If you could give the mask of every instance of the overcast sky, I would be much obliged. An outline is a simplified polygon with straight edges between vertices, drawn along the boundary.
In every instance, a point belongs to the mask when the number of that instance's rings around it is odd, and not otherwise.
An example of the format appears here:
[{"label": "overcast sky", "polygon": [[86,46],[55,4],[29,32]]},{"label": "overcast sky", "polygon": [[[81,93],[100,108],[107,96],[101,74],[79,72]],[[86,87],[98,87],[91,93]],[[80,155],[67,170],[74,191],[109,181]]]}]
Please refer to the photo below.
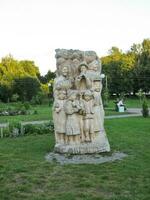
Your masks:
[{"label": "overcast sky", "polygon": [[41,74],[45,74],[49,69],[53,71],[55,70],[55,49],[60,48],[88,50],[95,50],[99,56],[107,55],[108,50],[113,46],[116,46],[125,51],[128,50],[133,43],[140,43],[145,38],[150,38],[150,0],[0,0],[0,58],[5,56],[10,53],[17,59],[21,60],[22,59],[34,60],[37,66],[39,66]]}]

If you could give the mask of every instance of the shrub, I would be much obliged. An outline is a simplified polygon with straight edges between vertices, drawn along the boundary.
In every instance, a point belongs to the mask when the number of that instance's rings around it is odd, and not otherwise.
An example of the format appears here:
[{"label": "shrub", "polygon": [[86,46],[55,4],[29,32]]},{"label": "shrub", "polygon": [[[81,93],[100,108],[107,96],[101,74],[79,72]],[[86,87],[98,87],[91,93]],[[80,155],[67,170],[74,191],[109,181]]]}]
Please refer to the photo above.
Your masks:
[{"label": "shrub", "polygon": [[31,124],[24,126],[24,134],[27,135],[35,135],[39,134],[39,135],[43,134],[47,134],[54,131],[54,126],[53,122],[49,122],[51,123],[44,124],[40,125],[42,124],[33,125]]},{"label": "shrub", "polygon": [[37,95],[32,97],[31,102],[31,104],[36,105],[41,105],[42,104],[45,97],[44,93],[40,92],[39,91]]},{"label": "shrub", "polygon": [[20,123],[18,122],[14,122],[14,123],[10,125],[9,132],[9,136],[12,137],[18,137],[20,134]]},{"label": "shrub", "polygon": [[18,98],[19,100],[19,96],[16,92],[16,94],[13,94],[11,98],[12,103],[13,102],[17,102]]},{"label": "shrub", "polygon": [[34,110],[33,114],[37,115],[38,113],[38,111],[36,110]]},{"label": "shrub", "polygon": [[102,96],[104,107],[107,107],[108,105],[109,99],[109,95],[110,97],[108,89],[104,89],[103,94],[102,92]]},{"label": "shrub", "polygon": [[147,103],[145,99],[143,101],[142,108],[142,112],[144,118],[145,116],[145,118],[149,116],[148,104]]},{"label": "shrub", "polygon": [[25,102],[23,105],[26,110],[29,110],[30,108],[30,103],[29,102]]}]

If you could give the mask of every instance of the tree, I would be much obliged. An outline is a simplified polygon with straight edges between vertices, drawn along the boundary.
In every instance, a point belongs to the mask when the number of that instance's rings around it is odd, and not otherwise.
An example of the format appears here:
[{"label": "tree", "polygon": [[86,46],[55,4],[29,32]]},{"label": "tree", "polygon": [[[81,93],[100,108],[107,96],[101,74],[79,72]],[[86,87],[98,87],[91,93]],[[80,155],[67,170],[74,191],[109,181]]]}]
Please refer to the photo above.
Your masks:
[{"label": "tree", "polygon": [[17,93],[19,95],[19,99],[22,101],[29,101],[33,98],[32,97],[37,95],[40,90],[40,83],[38,79],[33,77],[23,77],[21,78],[17,78],[14,80],[13,87],[13,93]]},{"label": "tree", "polygon": [[134,80],[134,84],[136,87],[136,92],[140,89],[141,89],[145,92],[149,92],[150,90],[150,39],[144,39],[140,47],[140,51],[134,51],[136,58],[136,63],[135,67],[133,71],[135,79]]},{"label": "tree", "polygon": [[45,84],[48,83],[56,77],[56,76],[55,72],[51,72],[50,69],[45,76],[40,76],[38,77],[41,83]]},{"label": "tree", "polygon": [[38,77],[40,74],[38,67],[34,64],[34,61],[24,60],[23,60],[19,62],[19,67],[23,69],[25,75],[27,76]]},{"label": "tree", "polygon": [[[39,81],[37,79],[37,76],[40,76],[40,73],[38,67],[36,66],[35,65],[33,61],[26,60],[18,61],[17,60],[13,58],[13,56],[9,54],[9,55],[2,58],[0,65],[0,83],[1,91],[0,100],[5,101],[5,102],[12,97],[10,96],[13,95],[14,85],[14,84],[17,80],[19,84],[18,88],[20,85],[21,81],[25,81],[26,79],[26,77],[32,77],[36,79],[37,80],[33,82],[38,82],[39,85]],[[27,95],[28,93],[25,95],[25,98],[29,99],[31,98]],[[20,91],[21,97],[20,96],[21,100],[23,96],[22,94],[22,91]],[[17,93],[18,93],[18,91],[14,92]],[[28,82],[27,86],[29,84]],[[29,89],[31,90],[30,87]],[[17,85],[16,86],[17,88]],[[24,86],[23,87],[24,89]],[[30,95],[30,92],[29,93]],[[34,92],[33,93],[34,95]]]},{"label": "tree", "polygon": [[6,85],[1,85],[0,83],[0,100],[6,103],[9,102],[10,98],[11,98],[12,92],[8,86]]},{"label": "tree", "polygon": [[109,55],[101,58],[102,62],[102,66],[103,72],[107,75],[108,79],[108,88],[111,94],[115,93],[118,95],[123,92],[129,93],[132,92],[133,88],[133,86],[132,81],[133,83],[132,74],[132,70],[134,66],[135,60],[134,56],[130,53],[124,53],[116,47],[112,47],[111,51],[110,49],[109,51]]}]

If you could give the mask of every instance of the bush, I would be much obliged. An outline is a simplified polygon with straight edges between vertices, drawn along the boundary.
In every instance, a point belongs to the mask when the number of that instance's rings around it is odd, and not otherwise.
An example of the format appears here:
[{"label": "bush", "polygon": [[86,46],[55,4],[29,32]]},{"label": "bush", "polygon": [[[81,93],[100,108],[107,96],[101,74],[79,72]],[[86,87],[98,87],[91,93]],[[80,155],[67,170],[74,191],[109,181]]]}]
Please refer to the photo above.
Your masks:
[{"label": "bush", "polygon": [[[24,135],[40,135],[45,134],[54,133],[54,126],[53,121],[48,122],[50,123],[40,124],[36,124],[38,125],[32,124],[34,125],[30,124],[26,125],[22,128],[24,128]],[[9,128],[4,128],[4,137],[17,137],[22,136],[21,131],[21,126],[19,122],[12,122],[14,123],[10,124]]]},{"label": "bush", "polygon": [[17,102],[18,98],[19,100],[19,96],[16,92],[16,94],[13,94],[11,98],[12,103],[13,102]]},{"label": "bush", "polygon": [[103,103],[104,107],[107,107],[109,102],[109,97],[110,97],[108,89],[104,89],[103,93],[102,94]]},{"label": "bush", "polygon": [[14,122],[14,123],[10,125],[9,132],[9,136],[12,137],[18,137],[20,134],[20,123],[18,122]]},{"label": "bush", "polygon": [[148,104],[147,103],[145,99],[143,101],[142,108],[142,112],[144,118],[145,116],[145,118],[149,116]]},{"label": "bush", "polygon": [[31,102],[31,104],[36,105],[41,105],[43,102],[44,97],[45,98],[44,94],[42,92],[38,92],[38,94],[37,95],[32,97]]},{"label": "bush", "polygon": [[23,104],[19,102],[18,102],[14,108],[13,107],[3,108],[0,109],[0,116],[9,116],[24,115],[31,114],[30,110],[29,112],[30,106],[31,105],[27,102],[26,102]]},{"label": "bush", "polygon": [[29,102],[25,102],[23,105],[26,110],[29,110],[30,108],[30,103]]},{"label": "bush", "polygon": [[38,114],[38,111],[36,110],[34,110],[33,114],[36,115]]},{"label": "bush", "polygon": [[32,97],[37,95],[40,90],[40,84],[39,80],[35,77],[26,76],[28,77],[16,78],[14,79],[12,88],[13,92],[13,93],[17,93],[19,96],[19,100],[24,101],[22,102],[26,101],[30,101],[32,98]]},{"label": "bush", "polygon": [[9,87],[10,86],[5,85],[1,85],[0,83],[0,99],[1,101],[6,103],[10,101],[9,100],[11,96],[12,91],[11,90]]},{"label": "bush", "polygon": [[49,122],[51,123],[44,124],[40,125],[42,124],[33,125],[31,124],[24,126],[24,134],[27,135],[35,135],[39,134],[39,135],[43,134],[47,134],[51,132],[54,132],[54,126],[53,122]]}]

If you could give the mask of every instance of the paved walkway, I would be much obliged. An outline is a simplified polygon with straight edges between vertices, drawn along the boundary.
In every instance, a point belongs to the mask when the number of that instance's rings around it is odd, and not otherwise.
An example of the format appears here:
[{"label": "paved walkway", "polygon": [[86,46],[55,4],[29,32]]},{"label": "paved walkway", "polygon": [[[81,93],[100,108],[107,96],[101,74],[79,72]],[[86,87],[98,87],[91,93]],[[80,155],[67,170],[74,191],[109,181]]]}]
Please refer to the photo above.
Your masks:
[{"label": "paved walkway", "polygon": [[128,108],[127,111],[128,113],[132,113],[130,114],[125,114],[119,115],[105,116],[105,119],[122,118],[131,117],[142,116],[141,109],[142,108]]}]

